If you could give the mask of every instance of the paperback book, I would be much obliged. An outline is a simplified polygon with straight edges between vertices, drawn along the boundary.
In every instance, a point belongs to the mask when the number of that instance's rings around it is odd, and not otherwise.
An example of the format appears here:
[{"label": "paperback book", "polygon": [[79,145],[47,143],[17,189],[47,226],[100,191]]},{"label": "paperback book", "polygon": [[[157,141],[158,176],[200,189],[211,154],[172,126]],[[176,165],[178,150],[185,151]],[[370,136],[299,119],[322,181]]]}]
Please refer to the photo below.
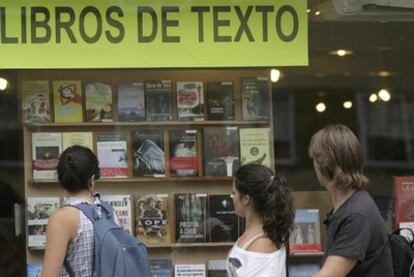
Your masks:
[{"label": "paperback book", "polygon": [[50,100],[49,81],[22,81],[22,101],[23,121],[26,123],[43,123],[50,122]]},{"label": "paperback book", "polygon": [[32,133],[32,157],[33,179],[57,179],[56,170],[61,152],[62,152],[62,133],[54,133],[43,132],[39,133]]},{"label": "paperback book", "polygon": [[142,196],[136,197],[136,234],[139,239],[147,245],[154,245],[167,244],[171,243],[171,235],[170,224],[168,216],[168,194],[147,194]]},{"label": "paperback book", "polygon": [[60,207],[60,201],[58,197],[27,197],[27,209],[28,243],[28,248],[44,248],[46,245],[46,240],[47,228],[48,220],[52,213]]},{"label": "paperback book", "polygon": [[177,277],[206,277],[206,272],[205,265],[203,264],[176,264],[175,267],[175,272],[174,276]]},{"label": "paperback book", "polygon": [[99,162],[101,177],[104,178],[128,178],[127,149],[126,135],[118,133],[101,133],[103,134],[98,134],[96,139],[97,143],[97,155]]},{"label": "paperback book", "polygon": [[238,127],[204,127],[204,174],[207,176],[234,176],[235,171],[239,168],[240,163],[239,158],[239,142]]},{"label": "paperback book", "polygon": [[269,82],[268,78],[264,77],[258,77],[254,78],[242,78],[242,110],[243,120],[269,120],[269,104],[270,100],[269,95]]},{"label": "paperback book", "polygon": [[101,195],[100,199],[110,204],[116,216],[117,221],[123,228],[125,230],[130,234],[132,235],[133,234],[132,229],[132,213],[131,196],[129,195]]},{"label": "paperback book", "polygon": [[54,110],[54,118],[56,123],[67,123],[65,122],[74,123],[83,122],[83,102],[81,86],[81,81],[53,81],[53,88]]},{"label": "paperback book", "polygon": [[193,129],[185,129],[187,130],[179,129],[169,131],[170,153],[170,176],[198,176],[198,171],[197,134],[197,130]]},{"label": "paperback book", "polygon": [[312,276],[320,271],[320,263],[318,262],[302,261],[299,263],[289,263],[288,270],[289,268],[289,277],[307,277]]},{"label": "paperback book", "polygon": [[289,244],[291,253],[302,252],[321,252],[320,222],[319,211],[318,209],[296,209],[296,212],[293,231],[290,237]]},{"label": "paperback book", "polygon": [[208,120],[234,120],[235,118],[234,106],[233,91],[233,82],[207,82],[207,94],[206,92],[207,100],[206,99],[207,107],[207,116]]},{"label": "paperback book", "polygon": [[210,194],[208,197],[209,199],[209,211],[208,226],[207,241],[212,242],[229,242],[236,241],[239,236],[239,232],[238,228],[239,224],[239,217],[236,215],[234,205],[232,199],[229,195]]},{"label": "paperback book", "polygon": [[151,277],[173,277],[173,272],[172,261],[169,259],[151,259],[153,260],[149,260],[150,267]]},{"label": "paperback book", "polygon": [[107,83],[96,82],[94,83],[87,83],[84,88],[85,98],[85,122],[113,122],[113,111],[112,92],[112,88],[111,84]]},{"label": "paperback book", "polygon": [[194,243],[207,242],[206,238],[207,220],[207,193],[179,193],[175,195],[176,215],[176,243]]},{"label": "paperback book", "polygon": [[200,121],[204,120],[204,102],[203,83],[194,81],[192,82],[177,82],[177,107],[178,119],[184,121],[190,120],[196,121]]},{"label": "paperback book", "polygon": [[228,277],[227,268],[227,261],[225,260],[209,260],[207,266],[208,277]]},{"label": "paperback book", "polygon": [[63,148],[62,152],[66,149],[71,146],[77,145],[86,147],[92,150],[93,150],[93,136],[92,132],[65,132],[63,133],[62,134],[62,146]]},{"label": "paperback book", "polygon": [[43,266],[41,263],[31,263],[27,264],[27,277],[40,277],[41,275],[42,270]]},{"label": "paperback book", "polygon": [[167,121],[172,120],[171,102],[172,88],[172,82],[169,80],[157,80],[155,81],[147,81],[144,83],[145,87],[146,116],[146,120],[151,121]]},{"label": "paperback book", "polygon": [[272,168],[271,141],[271,128],[240,128],[240,161],[241,165],[250,164],[258,164],[263,165],[269,168]]},{"label": "paperback book", "polygon": [[145,105],[144,88],[142,83],[122,83],[118,85],[118,121],[141,121],[145,120]]},{"label": "paperback book", "polygon": [[165,176],[165,158],[163,136],[163,129],[141,129],[133,131],[132,136],[133,157],[134,173],[134,177],[147,176],[151,176],[158,177]]},{"label": "paperback book", "polygon": [[413,229],[414,225],[414,176],[399,176],[393,178],[393,199],[394,221],[394,230],[404,227],[409,227]]}]

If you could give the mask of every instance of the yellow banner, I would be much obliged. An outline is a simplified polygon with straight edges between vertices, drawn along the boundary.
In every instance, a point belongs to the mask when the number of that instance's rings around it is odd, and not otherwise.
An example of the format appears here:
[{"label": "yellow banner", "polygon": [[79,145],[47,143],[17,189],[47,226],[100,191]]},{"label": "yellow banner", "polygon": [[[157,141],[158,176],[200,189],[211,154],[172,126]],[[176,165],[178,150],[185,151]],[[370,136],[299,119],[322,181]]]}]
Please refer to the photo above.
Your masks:
[{"label": "yellow banner", "polygon": [[299,66],[308,65],[308,49],[307,0],[214,0],[177,1],[173,0],[146,1],[140,0],[29,0],[1,0],[0,5],[0,68],[164,68],[193,67],[248,67]]}]

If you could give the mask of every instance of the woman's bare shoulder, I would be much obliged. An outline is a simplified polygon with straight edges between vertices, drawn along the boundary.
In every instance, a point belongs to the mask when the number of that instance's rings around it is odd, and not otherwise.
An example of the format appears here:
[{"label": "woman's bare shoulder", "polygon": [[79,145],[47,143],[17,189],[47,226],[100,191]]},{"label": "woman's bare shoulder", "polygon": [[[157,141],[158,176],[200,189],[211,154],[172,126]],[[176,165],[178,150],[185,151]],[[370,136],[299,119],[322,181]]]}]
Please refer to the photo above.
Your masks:
[{"label": "woman's bare shoulder", "polygon": [[258,252],[265,253],[272,253],[278,250],[278,249],[274,243],[268,238],[266,237],[261,237],[263,238],[259,238],[249,247],[248,251]]},{"label": "woman's bare shoulder", "polygon": [[74,207],[66,206],[64,207],[59,209],[54,212],[49,219],[49,222],[66,225],[71,225],[71,224],[79,222],[79,210]]}]

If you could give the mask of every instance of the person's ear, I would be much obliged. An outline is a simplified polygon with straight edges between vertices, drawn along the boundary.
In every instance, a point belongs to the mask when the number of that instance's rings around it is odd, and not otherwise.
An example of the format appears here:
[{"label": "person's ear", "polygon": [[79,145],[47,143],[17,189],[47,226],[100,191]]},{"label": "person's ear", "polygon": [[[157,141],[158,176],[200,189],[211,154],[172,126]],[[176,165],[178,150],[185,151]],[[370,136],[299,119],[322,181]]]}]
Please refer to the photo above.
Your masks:
[{"label": "person's ear", "polygon": [[89,180],[89,182],[88,187],[91,192],[94,188],[95,184],[95,175],[92,175]]},{"label": "person's ear", "polygon": [[241,201],[244,205],[248,205],[249,204],[251,199],[249,195],[246,194],[241,197]]}]

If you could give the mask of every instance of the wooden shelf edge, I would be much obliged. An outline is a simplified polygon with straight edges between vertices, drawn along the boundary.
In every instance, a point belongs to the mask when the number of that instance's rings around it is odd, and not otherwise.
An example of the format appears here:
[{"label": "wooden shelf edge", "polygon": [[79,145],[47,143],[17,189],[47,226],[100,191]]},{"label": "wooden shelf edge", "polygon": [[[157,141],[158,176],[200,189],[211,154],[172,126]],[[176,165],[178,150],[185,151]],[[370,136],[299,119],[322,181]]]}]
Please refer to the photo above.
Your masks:
[{"label": "wooden shelf edge", "polygon": [[183,248],[202,247],[229,247],[233,246],[235,242],[222,242],[218,243],[175,243],[169,244],[153,245],[149,245],[145,247],[149,248]]},{"label": "wooden shelf edge", "polygon": [[289,257],[294,258],[311,257],[322,257],[324,254],[325,253],[320,251],[317,251],[313,252],[302,252],[290,253]]}]

